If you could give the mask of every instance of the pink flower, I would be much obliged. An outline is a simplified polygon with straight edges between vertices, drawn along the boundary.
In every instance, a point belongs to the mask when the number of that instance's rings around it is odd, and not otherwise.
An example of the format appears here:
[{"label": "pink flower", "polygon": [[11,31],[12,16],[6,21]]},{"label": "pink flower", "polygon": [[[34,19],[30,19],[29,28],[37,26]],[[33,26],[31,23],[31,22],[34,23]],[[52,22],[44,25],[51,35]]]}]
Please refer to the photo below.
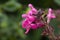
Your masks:
[{"label": "pink flower", "polygon": [[49,8],[47,16],[47,23],[49,23],[52,18],[56,18],[56,16],[52,13],[52,9],[50,8]]},{"label": "pink flower", "polygon": [[22,18],[26,18],[22,21],[22,28],[26,29],[25,35],[26,34],[28,33],[30,29],[37,29],[38,27],[42,27],[44,25],[39,21],[41,20],[38,20],[37,16],[32,15],[35,14],[37,14],[38,10],[37,12],[37,9],[34,8],[32,4],[29,4],[28,7],[32,10],[29,10],[27,14],[22,14]]},{"label": "pink flower", "polygon": [[28,20],[30,19],[24,19],[26,20],[23,20],[22,24],[22,28],[25,28],[26,30],[25,34],[27,34],[28,33],[30,29],[36,29],[37,27],[37,25],[35,24],[31,24],[32,22]]},{"label": "pink flower", "polygon": [[31,10],[32,14],[36,14],[37,13],[37,9],[34,8],[32,4],[29,4],[28,6]]}]

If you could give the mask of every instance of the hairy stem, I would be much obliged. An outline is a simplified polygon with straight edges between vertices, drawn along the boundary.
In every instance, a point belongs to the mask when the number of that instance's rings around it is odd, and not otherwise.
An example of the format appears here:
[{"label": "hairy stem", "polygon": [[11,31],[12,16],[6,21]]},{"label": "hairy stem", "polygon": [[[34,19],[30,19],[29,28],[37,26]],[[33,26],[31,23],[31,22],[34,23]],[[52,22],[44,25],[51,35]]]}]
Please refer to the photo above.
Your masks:
[{"label": "hairy stem", "polygon": [[54,32],[51,31],[50,26],[48,23],[47,24],[44,18],[42,18],[43,22],[44,22],[46,27],[44,28],[47,28],[49,32],[48,35],[50,39],[51,40],[56,40],[56,35],[55,37]]}]

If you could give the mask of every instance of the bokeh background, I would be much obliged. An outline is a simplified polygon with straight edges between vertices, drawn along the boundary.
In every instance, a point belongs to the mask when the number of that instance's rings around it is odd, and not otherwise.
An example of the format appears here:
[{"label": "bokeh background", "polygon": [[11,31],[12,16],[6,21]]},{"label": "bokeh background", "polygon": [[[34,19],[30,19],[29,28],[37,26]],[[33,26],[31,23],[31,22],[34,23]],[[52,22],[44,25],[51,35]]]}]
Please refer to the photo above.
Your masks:
[{"label": "bokeh background", "polygon": [[41,34],[43,30],[42,28],[35,30],[30,30],[30,32],[26,35],[25,33],[24,35],[25,29],[22,28],[21,23],[23,19],[22,18],[21,16],[24,12],[25,14],[25,12],[28,7],[29,2],[30,3],[34,5],[36,7],[34,8],[40,9],[38,8],[48,9],[46,8],[51,8],[56,11],[55,12],[57,18],[52,20],[50,24],[50,25],[54,27],[55,31],[54,31],[57,36],[59,34],[60,36],[60,0],[0,0],[0,40],[49,40],[47,36],[41,36]]}]

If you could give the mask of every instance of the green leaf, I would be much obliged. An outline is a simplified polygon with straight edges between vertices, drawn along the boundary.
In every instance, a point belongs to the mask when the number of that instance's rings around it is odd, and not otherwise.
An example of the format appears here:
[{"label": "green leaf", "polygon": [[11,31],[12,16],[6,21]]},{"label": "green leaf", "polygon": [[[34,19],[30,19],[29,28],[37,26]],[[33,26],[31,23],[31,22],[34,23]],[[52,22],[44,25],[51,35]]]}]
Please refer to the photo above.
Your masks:
[{"label": "green leaf", "polygon": [[21,10],[22,5],[17,2],[13,1],[8,1],[10,2],[5,3],[4,8],[4,10],[12,12],[17,10],[20,9]]}]

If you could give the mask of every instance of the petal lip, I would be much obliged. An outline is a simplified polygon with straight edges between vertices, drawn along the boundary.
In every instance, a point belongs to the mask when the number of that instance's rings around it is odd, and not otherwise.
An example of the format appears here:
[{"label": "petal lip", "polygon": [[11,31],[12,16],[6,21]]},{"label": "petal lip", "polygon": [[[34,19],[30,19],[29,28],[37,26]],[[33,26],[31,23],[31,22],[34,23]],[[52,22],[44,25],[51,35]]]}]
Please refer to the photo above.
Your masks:
[{"label": "petal lip", "polygon": [[31,24],[31,29],[37,29],[37,25],[35,24]]},{"label": "petal lip", "polygon": [[25,34],[28,34],[29,30],[30,31],[30,27],[28,30],[27,28]]},{"label": "petal lip", "polygon": [[22,14],[22,18],[26,18],[27,16],[27,14]]},{"label": "petal lip", "polygon": [[29,4],[28,7],[32,9],[33,8],[34,8],[32,4]]}]

